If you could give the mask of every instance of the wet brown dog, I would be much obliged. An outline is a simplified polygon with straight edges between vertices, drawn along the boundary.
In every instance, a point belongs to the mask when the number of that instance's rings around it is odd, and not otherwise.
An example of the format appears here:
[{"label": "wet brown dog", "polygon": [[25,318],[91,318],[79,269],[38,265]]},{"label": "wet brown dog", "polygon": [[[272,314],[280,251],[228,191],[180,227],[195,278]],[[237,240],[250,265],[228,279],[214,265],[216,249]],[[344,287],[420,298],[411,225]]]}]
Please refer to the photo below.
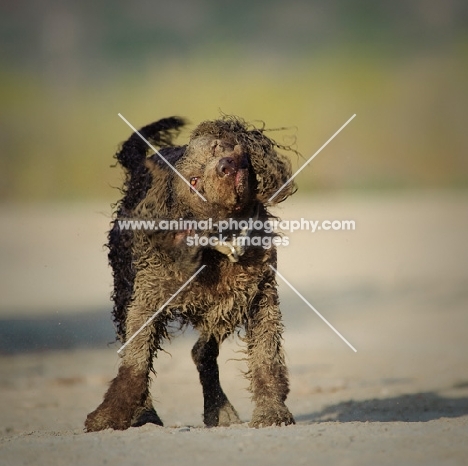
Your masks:
[{"label": "wet brown dog", "polygon": [[[289,159],[277,152],[278,145],[258,129],[233,116],[204,122],[195,129],[187,146],[175,146],[172,141],[185,122],[180,118],[171,116],[142,128],[139,133],[158,147],[165,161],[156,154],[148,158],[146,144],[135,132],[115,157],[127,171],[123,199],[117,204],[116,217],[109,235],[109,259],[114,272],[113,314],[119,339],[126,344],[118,374],[112,381],[101,405],[86,418],[86,431],[96,431],[108,428],[123,429],[148,423],[163,425],[152,404],[149,383],[154,357],[165,339],[170,337],[168,324],[175,320],[184,325],[191,325],[201,333],[191,355],[199,372],[204,398],[204,423],[208,426],[227,425],[240,422],[237,414],[220,386],[217,359],[220,343],[237,329],[244,327],[248,369],[247,374],[255,407],[250,425],[255,427],[295,423],[285,403],[288,392],[288,375],[282,348],[282,325],[275,280],[276,254],[274,234],[261,228],[247,230],[234,225],[219,238],[217,228],[146,231],[121,229],[121,219],[166,220],[212,220],[214,226],[224,219],[253,219],[264,222],[272,217],[267,207],[282,201],[295,191],[290,182],[270,202],[270,198],[292,176]],[[136,333],[171,297],[172,301],[142,331]],[[203,269],[180,293],[174,295],[202,265]],[[206,238],[214,241],[193,243],[194,238]],[[235,238],[245,240],[239,245]]]}]

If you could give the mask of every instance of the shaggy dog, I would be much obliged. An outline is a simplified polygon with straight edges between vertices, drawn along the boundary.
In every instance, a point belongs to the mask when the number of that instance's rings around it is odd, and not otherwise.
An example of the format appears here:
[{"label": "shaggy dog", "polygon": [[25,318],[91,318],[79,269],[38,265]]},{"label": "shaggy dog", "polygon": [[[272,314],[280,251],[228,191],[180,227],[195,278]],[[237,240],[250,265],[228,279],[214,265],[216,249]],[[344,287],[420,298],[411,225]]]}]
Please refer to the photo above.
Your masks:
[{"label": "shaggy dog", "polygon": [[[255,406],[250,425],[256,427],[295,423],[285,403],[288,392],[288,375],[282,348],[282,325],[275,279],[277,236],[264,228],[229,228],[220,240],[215,226],[224,219],[252,219],[265,222],[273,218],[267,208],[284,200],[296,190],[293,183],[288,184],[270,201],[291,175],[290,161],[275,149],[284,149],[258,129],[235,117],[225,116],[217,120],[203,122],[192,132],[188,146],[177,146],[172,142],[186,122],[177,116],[163,119],[142,128],[140,134],[160,149],[160,154],[148,155],[148,145],[135,132],[123,145],[116,158],[126,171],[123,199],[116,204],[116,214],[109,235],[109,259],[114,276],[113,315],[119,340],[126,345],[118,372],[99,407],[87,416],[85,424],[87,431],[97,431],[109,428],[121,430],[149,423],[163,425],[153,406],[149,389],[150,375],[153,371],[153,358],[170,335],[171,322],[177,321],[181,326],[192,325],[201,335],[192,350],[192,357],[198,370],[204,397],[204,422],[206,426],[224,426],[240,422],[238,415],[220,386],[217,359],[220,343],[243,326],[249,388]],[[121,219],[166,220],[189,219],[199,221],[211,219],[214,226],[202,229],[162,230],[127,230],[119,228]],[[214,241],[193,243],[196,236]],[[198,271],[196,277],[186,286],[186,282]],[[158,311],[158,316],[143,326]],[[237,244],[240,237],[245,244]]]}]

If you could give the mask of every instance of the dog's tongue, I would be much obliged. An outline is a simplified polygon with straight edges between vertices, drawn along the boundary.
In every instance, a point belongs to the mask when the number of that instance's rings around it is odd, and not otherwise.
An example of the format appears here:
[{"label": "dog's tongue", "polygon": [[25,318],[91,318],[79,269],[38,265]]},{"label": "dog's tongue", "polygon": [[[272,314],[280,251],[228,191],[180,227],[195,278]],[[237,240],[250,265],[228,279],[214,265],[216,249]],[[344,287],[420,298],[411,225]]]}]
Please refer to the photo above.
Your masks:
[{"label": "dog's tongue", "polygon": [[236,188],[237,188],[239,184],[243,182],[244,174],[243,170],[238,170],[235,177],[235,183],[234,183]]}]

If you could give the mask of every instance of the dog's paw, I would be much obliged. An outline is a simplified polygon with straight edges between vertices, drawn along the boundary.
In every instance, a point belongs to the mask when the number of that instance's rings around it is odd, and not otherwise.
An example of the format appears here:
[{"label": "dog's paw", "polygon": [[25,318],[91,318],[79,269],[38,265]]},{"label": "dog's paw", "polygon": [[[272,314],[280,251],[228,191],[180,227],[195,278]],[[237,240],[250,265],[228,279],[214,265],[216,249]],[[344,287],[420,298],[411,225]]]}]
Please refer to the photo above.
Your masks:
[{"label": "dog's paw", "polygon": [[162,421],[154,409],[153,407],[149,409],[145,409],[142,411],[137,413],[133,418],[131,423],[131,427],[138,427],[142,426],[146,424],[154,424],[160,426],[164,426]]},{"label": "dog's paw", "polygon": [[220,408],[219,413],[219,419],[218,426],[228,426],[233,424],[237,424],[242,423],[234,407],[228,402]]},{"label": "dog's paw", "polygon": [[108,408],[99,406],[98,408],[87,416],[85,423],[85,430],[88,432],[94,432],[107,429],[122,430],[128,429],[131,424],[131,418]]},{"label": "dog's paw", "polygon": [[277,426],[295,424],[295,420],[287,407],[283,404],[271,404],[273,405],[257,406],[254,410],[249,426],[256,428],[276,425]]},{"label": "dog's paw", "polygon": [[227,399],[222,406],[212,406],[208,409],[205,409],[204,416],[204,422],[207,427],[228,426],[232,424],[237,424],[241,422],[237,413],[235,409]]}]

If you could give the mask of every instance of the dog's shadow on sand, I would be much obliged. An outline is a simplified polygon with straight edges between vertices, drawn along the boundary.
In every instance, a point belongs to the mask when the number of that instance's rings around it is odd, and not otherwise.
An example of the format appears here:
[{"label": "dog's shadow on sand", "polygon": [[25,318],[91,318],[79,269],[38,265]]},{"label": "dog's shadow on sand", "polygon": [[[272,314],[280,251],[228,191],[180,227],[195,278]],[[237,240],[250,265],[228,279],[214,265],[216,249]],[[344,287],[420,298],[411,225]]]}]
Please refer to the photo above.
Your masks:
[{"label": "dog's shadow on sand", "polygon": [[333,421],[341,422],[426,422],[442,418],[454,418],[468,415],[468,397],[445,397],[435,392],[422,392],[414,394],[406,394],[394,397],[357,401],[350,400],[327,406],[319,411],[306,414],[300,414],[295,416],[296,421],[302,424]]}]

